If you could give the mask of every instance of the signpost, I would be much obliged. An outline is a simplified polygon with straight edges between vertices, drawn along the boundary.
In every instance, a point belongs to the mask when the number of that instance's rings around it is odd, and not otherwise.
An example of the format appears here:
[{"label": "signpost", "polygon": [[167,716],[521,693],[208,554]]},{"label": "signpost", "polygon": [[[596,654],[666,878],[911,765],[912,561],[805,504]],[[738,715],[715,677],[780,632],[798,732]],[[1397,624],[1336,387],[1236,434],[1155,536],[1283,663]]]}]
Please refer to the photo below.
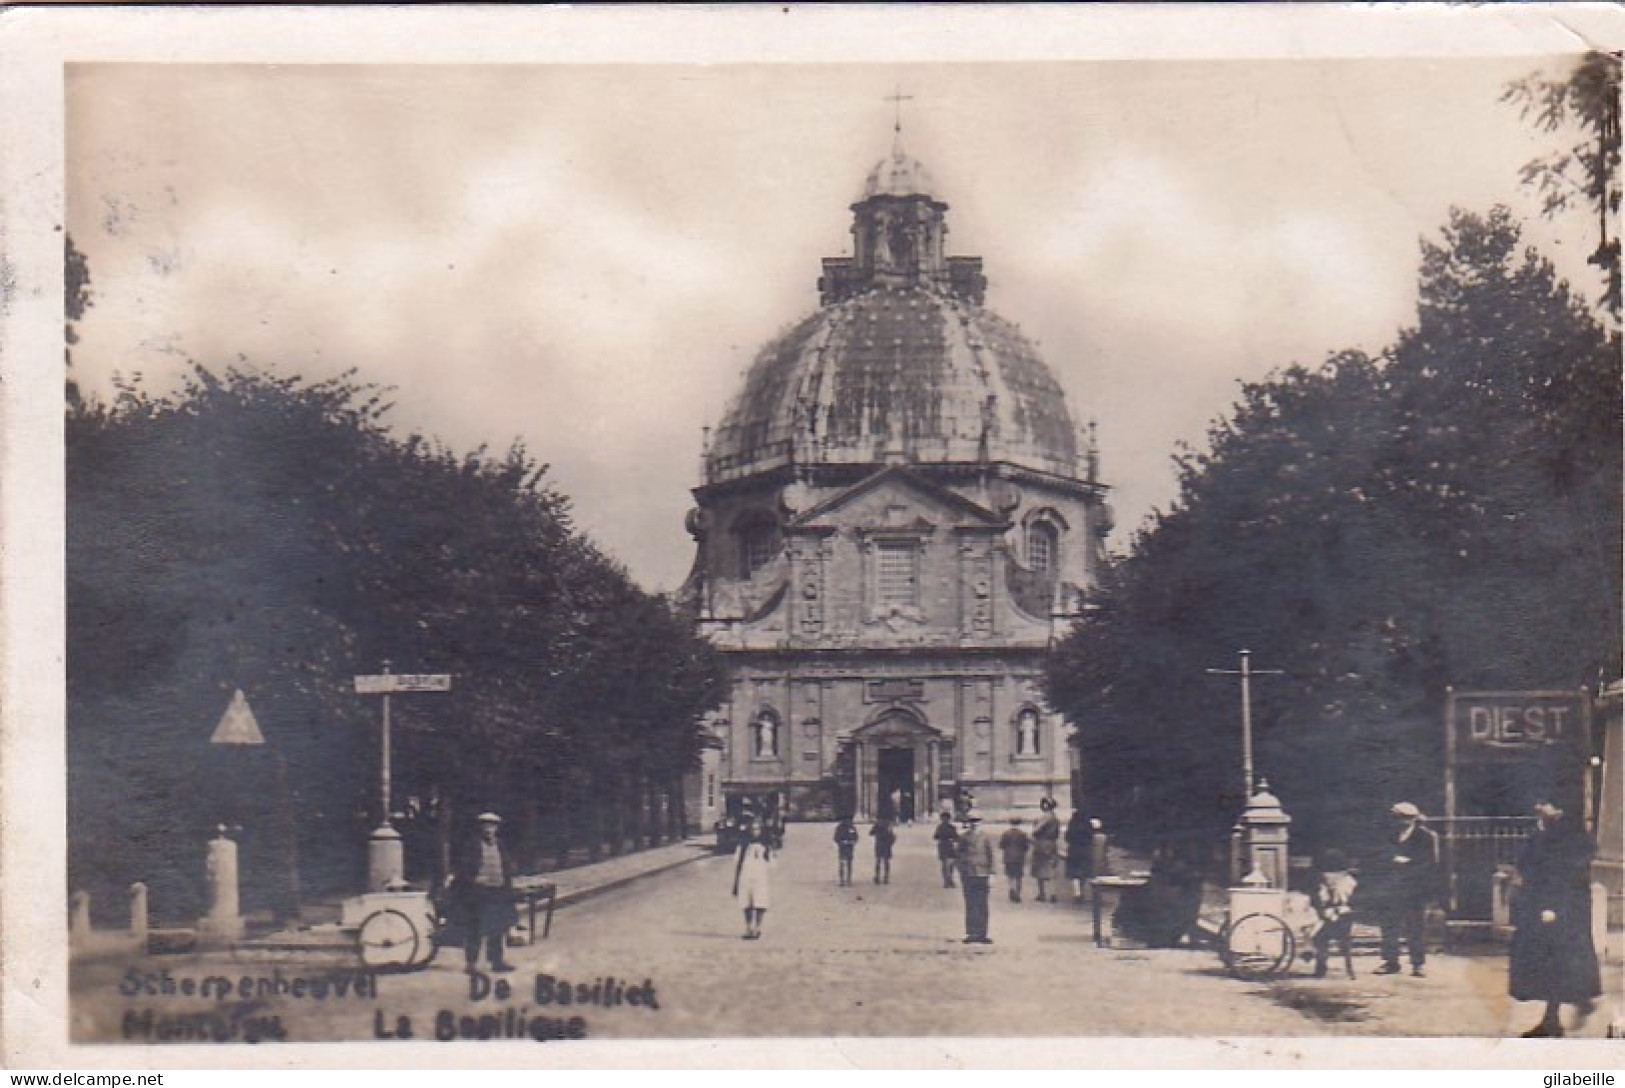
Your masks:
[{"label": "signpost", "polygon": [[425,692],[448,692],[453,678],[448,674],[392,674],[386,661],[382,674],[355,675],[354,680],[356,694],[382,696],[382,717],[380,751],[380,825],[369,838],[369,861],[368,890],[373,891],[387,890],[404,883],[404,852],[399,833],[391,824],[391,741],[390,696],[394,694]]}]

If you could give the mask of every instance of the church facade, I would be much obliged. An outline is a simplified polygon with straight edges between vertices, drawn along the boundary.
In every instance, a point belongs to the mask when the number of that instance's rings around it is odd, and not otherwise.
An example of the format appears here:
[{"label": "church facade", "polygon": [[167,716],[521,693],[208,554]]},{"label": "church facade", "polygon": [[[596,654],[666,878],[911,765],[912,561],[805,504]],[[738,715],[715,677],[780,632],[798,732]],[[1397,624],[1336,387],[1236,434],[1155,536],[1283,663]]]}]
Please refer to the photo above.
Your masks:
[{"label": "church facade", "polygon": [[819,308],[761,350],[707,443],[688,525],[698,551],[683,593],[701,631],[729,656],[734,675],[731,697],[714,718],[716,777],[723,795],[777,796],[794,819],[928,817],[970,792],[981,811],[1033,809],[1045,795],[1064,799],[1075,772],[1066,723],[1042,701],[1044,652],[1082,610],[1098,577],[1110,517],[1092,433],[1081,433],[1054,376],[1018,328],[986,309],[982,259],[947,255],[947,208],[923,167],[904,152],[899,139],[853,203],[852,256],[823,260]]}]

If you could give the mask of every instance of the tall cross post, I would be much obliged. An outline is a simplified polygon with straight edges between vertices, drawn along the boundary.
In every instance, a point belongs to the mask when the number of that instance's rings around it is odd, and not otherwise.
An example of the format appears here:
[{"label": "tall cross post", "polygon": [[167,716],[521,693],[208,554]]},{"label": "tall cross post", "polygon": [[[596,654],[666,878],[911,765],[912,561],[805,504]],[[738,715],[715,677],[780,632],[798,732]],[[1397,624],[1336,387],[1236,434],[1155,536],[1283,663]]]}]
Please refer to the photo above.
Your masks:
[{"label": "tall cross post", "polygon": [[1240,676],[1243,735],[1244,802],[1252,798],[1254,790],[1254,777],[1250,691],[1251,677],[1265,675],[1283,675],[1283,670],[1261,670],[1250,668],[1250,650],[1243,649],[1239,651],[1240,661],[1240,670],[1208,669],[1204,671],[1211,675]]}]

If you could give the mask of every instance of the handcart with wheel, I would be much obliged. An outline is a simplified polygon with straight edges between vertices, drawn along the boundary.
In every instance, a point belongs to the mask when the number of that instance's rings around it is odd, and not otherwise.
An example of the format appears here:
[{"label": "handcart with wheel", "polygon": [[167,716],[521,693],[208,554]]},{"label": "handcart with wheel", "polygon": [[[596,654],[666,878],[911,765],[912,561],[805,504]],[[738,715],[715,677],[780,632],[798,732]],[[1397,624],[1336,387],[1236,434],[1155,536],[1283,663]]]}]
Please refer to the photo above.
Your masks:
[{"label": "handcart with wheel", "polygon": [[1312,957],[1314,937],[1321,924],[1304,897],[1292,895],[1281,889],[1254,886],[1232,889],[1229,916],[1218,944],[1225,966],[1240,979],[1262,980],[1286,975],[1299,957]]},{"label": "handcart with wheel", "polygon": [[343,900],[340,926],[354,931],[356,952],[362,965],[372,970],[389,971],[416,970],[427,966],[434,958],[445,937],[445,918],[440,906],[428,890],[402,889],[367,893]]},{"label": "handcart with wheel", "polygon": [[[442,945],[460,945],[464,936],[452,920],[452,913],[444,895],[438,896],[425,889],[406,888],[361,894],[342,901],[341,926],[355,933],[355,948],[362,966],[379,971],[405,971],[425,968],[431,963]],[[529,944],[550,935],[557,896],[557,884],[530,878],[515,881],[514,898],[524,907],[514,940]]]}]

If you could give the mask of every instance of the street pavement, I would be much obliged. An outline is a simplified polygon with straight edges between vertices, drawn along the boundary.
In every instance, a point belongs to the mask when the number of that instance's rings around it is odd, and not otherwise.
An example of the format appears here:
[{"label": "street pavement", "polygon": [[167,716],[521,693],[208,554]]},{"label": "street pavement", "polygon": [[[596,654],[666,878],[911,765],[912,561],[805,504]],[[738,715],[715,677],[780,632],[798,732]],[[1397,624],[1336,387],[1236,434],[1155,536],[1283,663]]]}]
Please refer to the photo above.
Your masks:
[{"label": "street pavement", "polygon": [[[743,917],[731,893],[732,859],[669,847],[661,870],[638,878],[630,861],[624,881],[559,909],[550,939],[510,949],[512,974],[466,976],[460,950],[448,948],[424,971],[379,977],[376,998],[271,997],[248,1012],[273,1017],[289,1041],[351,1040],[456,1032],[578,1031],[591,1038],[907,1036],[1506,1036],[1538,1019],[1538,1009],[1507,1001],[1505,956],[1434,956],[1426,979],[1372,976],[1375,959],[1358,957],[1356,980],[1312,980],[1304,963],[1288,979],[1265,983],[1232,979],[1211,949],[1139,950],[1096,948],[1087,909],[1058,887],[1059,903],[1028,902],[1011,903],[1001,878],[994,882],[990,947],[964,945],[961,893],[943,888],[927,824],[900,828],[890,884],[874,885],[869,839],[860,843],[852,887],[838,887],[831,824],[794,824],[774,864],[771,903],[760,940],[743,940]],[[74,974],[76,1038],[121,1041],[133,1010],[178,1016],[211,1004],[183,997],[115,996],[128,963],[83,964]],[[141,968],[195,976],[320,975],[340,962],[226,962],[217,957],[154,957]],[[1610,1015],[1605,1007],[1583,1033],[1600,1036]],[[559,1004],[561,987],[587,1001]],[[1610,994],[1619,993],[1619,970],[1609,969]]]}]

